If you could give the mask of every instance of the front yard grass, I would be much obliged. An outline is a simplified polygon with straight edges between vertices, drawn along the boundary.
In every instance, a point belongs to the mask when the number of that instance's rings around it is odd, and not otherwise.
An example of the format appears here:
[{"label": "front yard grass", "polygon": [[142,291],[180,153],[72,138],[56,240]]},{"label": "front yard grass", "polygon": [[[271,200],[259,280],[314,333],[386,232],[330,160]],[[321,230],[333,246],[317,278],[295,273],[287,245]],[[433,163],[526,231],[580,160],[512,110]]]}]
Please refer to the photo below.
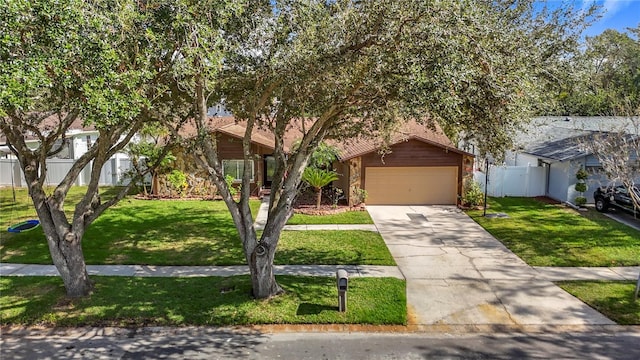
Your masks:
[{"label": "front yard grass", "polygon": [[[90,226],[83,238],[83,247],[86,263],[92,265],[109,264],[176,265],[242,265],[246,263],[239,237],[228,210],[222,201],[178,200],[162,201],[125,198],[117,205],[109,209]],[[306,265],[315,264],[396,265],[379,233],[365,231],[284,231],[281,237],[276,258],[276,264],[295,264]],[[8,263],[46,264],[52,263],[42,229],[38,228],[29,232],[14,234],[4,231],[0,232],[0,261]],[[1,208],[0,219],[3,228],[23,217],[29,218],[30,205],[24,189],[18,189],[17,203],[13,204],[11,189],[0,189]],[[82,187],[74,187],[69,195],[70,201],[65,204],[71,211],[75,200],[81,195]],[[256,214],[260,205],[260,201],[251,201],[252,212]],[[6,207],[15,206],[13,218]],[[114,191],[112,187],[103,191]]]},{"label": "front yard grass", "polygon": [[300,225],[323,224],[373,224],[373,221],[367,211],[345,211],[345,212],[333,214],[321,215],[294,214],[288,222],[287,225]]},{"label": "front yard grass", "polygon": [[561,288],[568,292],[617,323],[621,325],[640,325],[640,300],[634,301],[635,282],[594,281],[569,281],[557,283]]},{"label": "front yard grass", "polygon": [[480,210],[469,211],[468,214],[483,227],[531,266],[554,266],[569,267],[590,266],[594,267],[627,266],[640,266],[640,232],[606,217],[591,209],[586,212],[579,212],[561,205],[546,204],[531,198],[507,197],[503,198],[489,198],[489,213],[506,213],[510,218],[484,218]]},{"label": "front yard grass", "polygon": [[349,265],[385,265],[392,266],[396,265],[395,261],[389,251],[380,234],[370,231],[340,231],[332,230],[316,231],[283,231],[279,243],[275,258],[275,264],[323,264],[330,265],[334,264]]},{"label": "front yard grass", "polygon": [[97,288],[90,297],[71,300],[66,298],[61,280],[56,277],[0,277],[0,324],[56,326],[202,326],[246,325],[255,324],[406,324],[406,306],[405,281],[392,278],[355,278],[350,280],[348,311],[344,313],[337,312],[337,292],[334,278],[278,276],[278,281],[287,293],[268,300],[256,300],[250,297],[250,281],[249,276],[188,278],[146,278],[93,276]]}]

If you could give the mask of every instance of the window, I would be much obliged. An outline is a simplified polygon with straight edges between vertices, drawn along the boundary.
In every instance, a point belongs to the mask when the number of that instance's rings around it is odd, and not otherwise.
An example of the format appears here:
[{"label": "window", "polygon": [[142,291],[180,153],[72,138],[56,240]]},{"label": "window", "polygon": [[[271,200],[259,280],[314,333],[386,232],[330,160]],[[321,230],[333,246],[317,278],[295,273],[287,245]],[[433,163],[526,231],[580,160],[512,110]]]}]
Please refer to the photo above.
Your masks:
[{"label": "window", "polygon": [[[222,160],[223,169],[223,173],[225,176],[229,175],[234,177],[234,182],[238,182],[242,181],[243,174],[244,170],[244,160]],[[254,166],[253,161],[250,160],[250,169],[251,171],[250,178],[253,182],[254,176]]]}]

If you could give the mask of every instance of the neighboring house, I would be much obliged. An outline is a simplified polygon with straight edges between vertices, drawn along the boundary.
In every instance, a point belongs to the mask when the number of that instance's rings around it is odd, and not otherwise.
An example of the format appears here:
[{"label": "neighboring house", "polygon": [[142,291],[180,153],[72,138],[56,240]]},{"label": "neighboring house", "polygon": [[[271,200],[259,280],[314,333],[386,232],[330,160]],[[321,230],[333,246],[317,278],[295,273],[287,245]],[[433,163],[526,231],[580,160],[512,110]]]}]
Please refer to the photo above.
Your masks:
[{"label": "neighboring house", "polygon": [[[91,127],[83,127],[81,120],[78,119],[72,123],[66,134],[66,144],[63,145],[62,150],[50,158],[65,159],[77,159],[84,154],[97,139],[98,137],[98,131]],[[0,133],[0,154],[5,155],[2,157],[9,158],[14,157],[9,148],[3,135]],[[32,134],[28,133],[26,135],[26,142],[29,147],[33,149],[37,148],[39,144],[39,139]],[[44,119],[45,123],[43,126],[52,126],[47,123],[55,120]],[[55,144],[56,148],[61,143],[59,142]]]},{"label": "neighboring house", "polygon": [[[340,150],[339,160],[334,165],[341,178],[333,184],[349,195],[348,200],[350,205],[355,205],[358,189],[367,190],[367,204],[457,204],[463,189],[463,178],[472,174],[473,155],[455,148],[452,142],[437,128],[432,130],[414,123],[410,123],[401,128],[386,146],[378,139],[353,139],[346,143],[329,141]],[[242,140],[246,127],[230,118],[218,118],[213,129],[218,139],[218,150],[225,175],[231,175],[239,182],[241,177],[244,163],[242,149]],[[272,135],[265,131],[255,130],[252,135],[252,151],[255,156],[252,162],[252,191],[256,193],[262,188],[270,188],[274,162],[272,155],[275,143]],[[291,127],[284,139],[285,151],[289,150],[294,142],[302,136],[300,132]]]},{"label": "neighboring house", "polygon": [[[57,184],[64,176],[76,159],[80,158],[97,140],[99,133],[95,128],[83,126],[81,120],[77,119],[71,125],[65,135],[66,139],[59,152],[47,159],[48,174],[47,179],[47,184]],[[11,174],[13,174],[13,185],[18,186],[26,186],[25,181],[15,155],[11,152],[4,136],[0,132],[0,185],[8,185],[12,183]],[[130,162],[127,155],[123,153],[117,153],[105,165],[101,174],[100,185],[118,185],[123,179],[123,175],[130,167]],[[86,167],[76,181],[76,185],[84,185],[88,183],[90,178],[90,170]],[[26,139],[27,146],[34,149],[40,145],[37,137],[27,132]],[[54,127],[55,117],[43,121],[43,127]],[[61,141],[55,144],[56,149]],[[136,137],[133,141],[138,141]]]},{"label": "neighboring house", "polygon": [[[500,195],[512,195],[531,196],[544,195],[562,202],[566,201],[573,202],[580,194],[575,191],[574,187],[577,181],[576,174],[579,169],[585,168],[590,175],[587,181],[588,191],[584,194],[588,202],[593,202],[593,191],[596,187],[608,184],[609,180],[600,172],[601,166],[597,157],[583,150],[579,142],[600,133],[623,128],[629,134],[636,135],[637,130],[630,119],[622,117],[541,117],[533,119],[526,129],[515,137],[516,149],[506,153],[504,165],[491,168],[495,171],[490,171],[489,182],[496,177],[495,181],[500,182],[512,189],[516,187],[522,188],[525,184],[533,184],[534,192],[529,194],[504,193]],[[525,169],[519,174],[528,174],[515,176],[503,175],[511,171],[514,175],[518,169]],[[491,186],[489,195],[497,195],[491,193]]]}]

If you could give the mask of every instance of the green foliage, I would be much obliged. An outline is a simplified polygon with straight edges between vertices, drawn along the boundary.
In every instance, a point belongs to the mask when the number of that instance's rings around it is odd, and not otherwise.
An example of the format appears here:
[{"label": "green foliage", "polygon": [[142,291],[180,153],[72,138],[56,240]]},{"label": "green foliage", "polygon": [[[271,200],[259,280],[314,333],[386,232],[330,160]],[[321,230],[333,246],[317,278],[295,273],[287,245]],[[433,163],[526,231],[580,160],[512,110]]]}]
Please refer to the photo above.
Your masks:
[{"label": "green foliage", "polygon": [[587,171],[583,168],[581,168],[577,171],[576,176],[576,178],[579,180],[583,181],[587,179],[588,179],[589,175]]},{"label": "green foliage", "polygon": [[464,187],[464,193],[461,200],[463,205],[470,207],[476,207],[482,205],[484,201],[484,194],[479,184],[473,178],[469,178],[465,180]]},{"label": "green foliage", "polygon": [[361,204],[365,203],[368,196],[368,194],[366,190],[359,188],[358,188],[354,190],[354,196],[355,204],[356,206]]},{"label": "green foliage", "polygon": [[606,30],[599,35],[592,37],[587,37],[584,42],[584,51],[578,56],[567,58],[568,66],[571,70],[565,78],[562,91],[558,95],[558,107],[548,113],[562,115],[568,115],[572,114],[592,116],[615,115],[627,116],[640,114],[640,39],[640,25],[626,33],[622,33],[612,29]]},{"label": "green foliage", "polygon": [[179,195],[182,195],[188,186],[186,174],[179,170],[172,170],[167,176],[167,180],[171,185],[174,190],[176,190]]},{"label": "green foliage", "polygon": [[315,189],[318,190],[334,181],[339,180],[338,174],[334,171],[328,170],[312,167],[307,167],[304,172],[302,179],[308,184]]},{"label": "green foliage", "polygon": [[238,189],[234,186],[235,178],[231,175],[226,175],[225,178],[225,182],[231,196],[234,197],[238,194]]},{"label": "green foliage", "polygon": [[335,171],[327,170],[321,168],[311,167],[307,167],[304,171],[302,176],[302,180],[304,181],[316,190],[317,194],[317,207],[320,208],[321,201],[322,187],[330,184],[330,183],[339,179],[338,175]]},{"label": "green foliage", "polygon": [[580,206],[584,206],[586,204],[587,200],[582,194],[587,191],[588,187],[585,181],[588,177],[588,173],[584,168],[580,168],[576,173],[576,177],[578,181],[574,186],[575,190],[581,194],[581,196],[576,197],[575,201],[576,205]]},{"label": "green foliage", "polygon": [[[333,163],[337,160],[339,153],[339,149],[332,145],[330,145],[325,142],[320,142],[320,144],[316,147],[312,153],[308,163],[307,167],[312,167],[324,169],[330,169]],[[292,146],[292,151],[294,152],[298,150],[300,146],[300,141],[296,141]]]}]

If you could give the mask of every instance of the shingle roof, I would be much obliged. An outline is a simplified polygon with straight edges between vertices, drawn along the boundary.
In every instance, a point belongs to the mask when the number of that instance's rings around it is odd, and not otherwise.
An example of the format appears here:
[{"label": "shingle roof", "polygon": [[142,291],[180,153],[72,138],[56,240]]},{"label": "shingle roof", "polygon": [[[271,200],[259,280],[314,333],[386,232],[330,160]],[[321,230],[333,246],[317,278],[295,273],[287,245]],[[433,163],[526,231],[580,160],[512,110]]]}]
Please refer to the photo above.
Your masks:
[{"label": "shingle roof", "polygon": [[[410,121],[401,126],[399,130],[393,135],[387,144],[385,144],[382,136],[369,135],[343,141],[329,139],[326,141],[340,150],[339,160],[343,161],[364,155],[378,150],[386,145],[391,145],[414,139],[441,147],[460,153],[465,153],[455,147],[452,141],[448,138],[437,124],[430,128],[414,121]],[[221,118],[213,121],[210,125],[212,130],[238,138],[243,138],[246,128],[243,121],[236,121],[231,118]],[[299,119],[288,126],[284,139],[285,151],[289,151],[294,142],[303,138]],[[275,146],[274,134],[261,128],[254,128],[252,135],[252,142],[271,148]]]},{"label": "shingle roof", "polygon": [[378,150],[386,145],[392,145],[413,139],[428,143],[451,150],[455,152],[464,153],[464,152],[456,148],[451,140],[447,137],[439,126],[435,123],[433,129],[414,121],[410,121],[401,126],[399,130],[392,136],[389,142],[385,144],[383,138],[372,136],[356,138],[344,143],[335,145],[341,150],[339,157],[341,161],[343,161],[364,155]]},{"label": "shingle roof", "polygon": [[592,137],[596,132],[579,132],[579,134],[575,136],[546,142],[540,144],[536,144],[528,148],[525,148],[524,152],[535,156],[552,160],[563,161],[574,159],[588,155],[588,152],[584,151],[582,146],[580,146],[580,139],[584,140],[587,137]]},{"label": "shingle roof", "polygon": [[[554,116],[533,118],[527,129],[518,135],[515,141],[522,152],[546,159],[558,161],[566,161],[590,155],[587,151],[583,151],[579,143],[591,139],[598,134],[605,134],[609,132],[622,130],[632,135],[637,133],[640,129],[634,126],[634,119],[627,117],[566,117]],[[635,121],[640,120],[635,117]]]}]

